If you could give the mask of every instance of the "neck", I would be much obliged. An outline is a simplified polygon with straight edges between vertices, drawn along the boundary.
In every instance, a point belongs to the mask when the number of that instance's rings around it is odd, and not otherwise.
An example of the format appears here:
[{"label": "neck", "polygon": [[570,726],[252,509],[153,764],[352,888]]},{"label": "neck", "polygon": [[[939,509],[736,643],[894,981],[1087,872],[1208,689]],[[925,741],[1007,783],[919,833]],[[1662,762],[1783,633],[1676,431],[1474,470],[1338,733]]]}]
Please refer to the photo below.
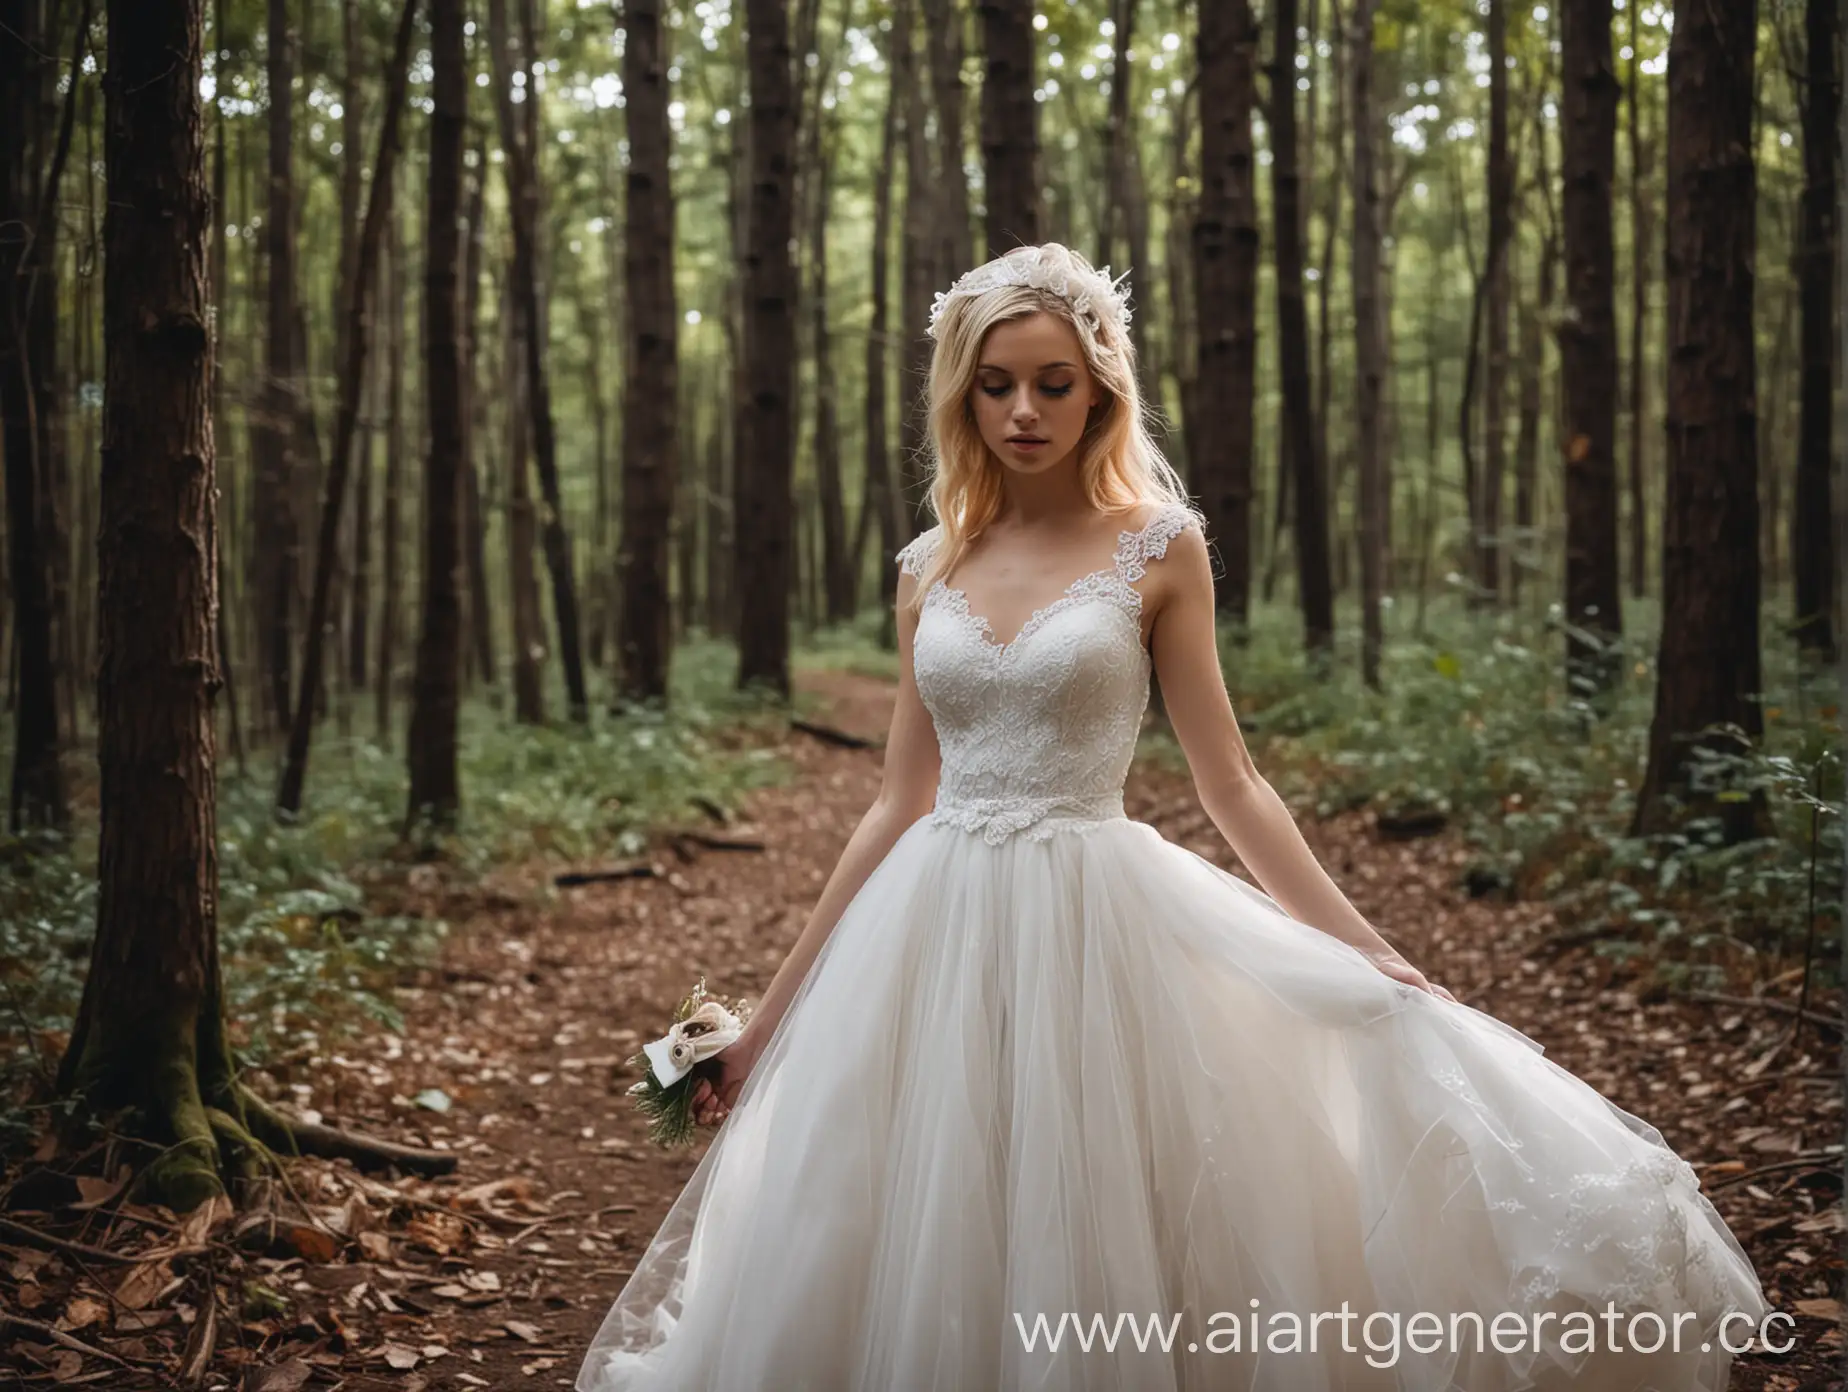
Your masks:
[{"label": "neck", "polygon": [[1002,468],[1001,481],[1002,500],[998,517],[1029,526],[1042,522],[1092,510],[1081,484],[1076,449],[1052,467],[1029,473]]}]

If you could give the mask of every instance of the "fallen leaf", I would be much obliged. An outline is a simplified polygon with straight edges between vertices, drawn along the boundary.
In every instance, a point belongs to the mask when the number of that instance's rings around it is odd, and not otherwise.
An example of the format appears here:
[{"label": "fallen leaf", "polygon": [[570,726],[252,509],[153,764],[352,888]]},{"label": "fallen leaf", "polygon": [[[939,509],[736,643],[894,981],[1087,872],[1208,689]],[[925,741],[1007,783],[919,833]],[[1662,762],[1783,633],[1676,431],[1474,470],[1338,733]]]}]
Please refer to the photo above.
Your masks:
[{"label": "fallen leaf", "polygon": [[168,1283],[172,1277],[172,1268],[166,1261],[136,1264],[115,1289],[115,1300],[129,1310],[140,1310],[146,1307]]},{"label": "fallen leaf", "polygon": [[246,1368],[241,1392],[299,1392],[313,1374],[309,1363],[294,1358],[266,1368]]},{"label": "fallen leaf", "polygon": [[87,1210],[97,1208],[113,1199],[123,1191],[130,1176],[130,1171],[123,1169],[118,1171],[115,1177],[107,1179],[95,1176],[81,1175],[75,1177],[75,1183],[81,1196],[80,1200],[67,1206],[75,1210]]},{"label": "fallen leaf", "polygon": [[427,1088],[415,1095],[411,1101],[417,1106],[441,1114],[446,1114],[451,1110],[453,1103],[448,1094],[439,1088]]},{"label": "fallen leaf", "polygon": [[53,1358],[51,1368],[55,1378],[62,1383],[75,1378],[81,1373],[83,1366],[83,1356],[75,1351],[66,1349],[58,1352]]},{"label": "fallen leaf", "polygon": [[332,1261],[338,1252],[337,1238],[327,1232],[301,1224],[288,1226],[284,1233],[284,1240],[305,1260],[324,1263]]},{"label": "fallen leaf", "polygon": [[1796,1301],[1792,1307],[1797,1314],[1838,1323],[1842,1320],[1844,1311],[1840,1301],[1830,1298],[1820,1298]]},{"label": "fallen leaf", "polygon": [[57,1327],[66,1332],[72,1332],[83,1329],[103,1318],[109,1308],[104,1303],[81,1295],[71,1301]]},{"label": "fallen leaf", "polygon": [[389,1238],[381,1231],[362,1231],[358,1237],[358,1244],[363,1255],[369,1260],[382,1262],[390,1260],[391,1252]]},{"label": "fallen leaf", "polygon": [[397,1371],[408,1371],[415,1368],[421,1359],[417,1351],[406,1346],[388,1343],[379,1351],[388,1365]]},{"label": "fallen leaf", "polygon": [[541,1333],[537,1327],[528,1322],[516,1320],[503,1321],[503,1328],[520,1339],[528,1343],[537,1344],[542,1341]]}]

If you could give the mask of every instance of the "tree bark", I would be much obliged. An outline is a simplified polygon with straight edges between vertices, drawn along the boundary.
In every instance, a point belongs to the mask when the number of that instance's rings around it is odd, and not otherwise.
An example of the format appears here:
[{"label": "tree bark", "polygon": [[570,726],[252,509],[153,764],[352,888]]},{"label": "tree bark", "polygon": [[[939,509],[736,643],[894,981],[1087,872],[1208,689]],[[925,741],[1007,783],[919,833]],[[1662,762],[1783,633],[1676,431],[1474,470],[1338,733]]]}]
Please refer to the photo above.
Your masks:
[{"label": "tree bark", "polygon": [[528,453],[530,434],[527,418],[530,407],[528,381],[518,367],[524,356],[523,339],[531,330],[524,318],[521,299],[508,276],[503,277],[504,305],[500,363],[506,409],[504,415],[507,470],[507,543],[513,654],[515,720],[532,726],[545,723],[544,662],[544,623],[535,563],[536,531]]},{"label": "tree bark", "polygon": [[539,249],[540,201],[537,130],[539,93],[530,69],[538,62],[532,39],[537,27],[529,10],[532,0],[523,0],[523,41],[520,52],[526,66],[525,99],[527,130],[523,135],[516,120],[505,0],[488,0],[489,47],[496,69],[494,76],[495,107],[503,149],[513,243],[513,283],[525,327],[524,353],[533,459],[545,507],[539,530],[550,579],[557,636],[572,719],[586,721],[589,709],[581,642],[581,629],[573,560],[557,466],[556,432],[546,360],[545,301],[540,289]]},{"label": "tree bark", "polygon": [[387,416],[384,475],[381,486],[381,591],[375,667],[375,738],[389,748],[392,736],[392,708],[395,690],[399,618],[398,600],[402,571],[402,495],[404,486],[405,416],[403,366],[406,349],[404,328],[406,283],[405,250],[396,189],[388,212],[386,301],[388,315],[385,395]]},{"label": "tree bark", "polygon": [[1359,479],[1359,558],[1362,622],[1361,660],[1363,680],[1375,690],[1381,688],[1383,552],[1384,546],[1384,469],[1381,407],[1385,372],[1385,330],[1380,305],[1381,224],[1372,92],[1374,25],[1379,0],[1356,0],[1350,49],[1351,112],[1354,233],[1352,253],[1356,370],[1355,440]]},{"label": "tree bark", "polygon": [[1839,0],[1808,0],[1806,7],[1806,81],[1803,87],[1802,123],[1805,165],[1799,260],[1801,365],[1798,440],[1791,532],[1796,634],[1804,654],[1824,663],[1833,663],[1837,653],[1835,572],[1833,419],[1835,282],[1837,165],[1840,155],[1837,119],[1842,98],[1838,48],[1840,28]]},{"label": "tree bark", "polygon": [[1619,90],[1612,68],[1609,0],[1565,0],[1561,11],[1563,231],[1568,312],[1558,330],[1565,412],[1564,445],[1566,532],[1565,594],[1567,687],[1577,696],[1591,698],[1609,690],[1622,679],[1617,643],[1622,631],[1616,450],[1618,363],[1615,320],[1612,191],[1615,174],[1616,112]]},{"label": "tree bark", "polygon": [[962,0],[922,0],[935,109],[938,146],[937,163],[941,179],[940,240],[932,259],[945,276],[959,275],[971,266],[973,259],[968,181],[965,173],[967,113],[962,71],[965,49],[965,13]]},{"label": "tree bark", "polygon": [[[862,520],[870,515],[879,533],[882,564],[878,567],[881,605],[889,614],[896,597],[897,566],[889,562],[903,543],[899,506],[893,483],[887,406],[889,319],[889,256],[893,186],[899,140],[901,95],[899,82],[891,80],[883,118],[880,163],[872,173],[873,216],[870,265],[870,320],[865,344],[864,457]],[[911,22],[911,0],[896,0],[887,56],[888,72],[895,71],[898,37]]]},{"label": "tree bark", "polygon": [[937,242],[930,234],[932,210],[939,199],[927,133],[928,112],[916,42],[916,10],[906,28],[894,31],[893,81],[897,86],[903,117],[906,209],[901,229],[900,364],[900,457],[899,480],[905,534],[914,536],[928,526],[928,429],[926,400],[931,342],[925,332],[936,276],[932,258]]},{"label": "tree bark", "polygon": [[1666,490],[1663,525],[1663,621],[1647,768],[1632,829],[1639,834],[1665,829],[1687,809],[1718,816],[1729,840],[1745,839],[1761,830],[1766,814],[1762,793],[1726,798],[1693,777],[1694,747],[1739,754],[1762,734],[1759,622],[1760,572],[1753,318],[1756,185],[1752,138],[1757,17],[1751,8],[1682,0],[1675,7],[1668,68],[1666,260],[1668,342]]},{"label": "tree bark", "polygon": [[1329,654],[1334,643],[1334,617],[1329,555],[1326,479],[1314,426],[1304,282],[1303,222],[1296,100],[1297,0],[1276,0],[1270,87],[1274,235],[1279,356],[1278,363],[1283,409],[1283,459],[1293,474],[1296,559],[1306,647],[1311,654]]},{"label": "tree bark", "polygon": [[1642,138],[1640,114],[1641,84],[1640,4],[1628,7],[1630,52],[1626,121],[1630,171],[1631,291],[1629,349],[1629,424],[1628,453],[1630,580],[1631,594],[1639,599],[1646,595],[1648,562],[1646,416],[1648,375],[1644,351],[1648,313],[1651,257],[1654,232],[1645,191],[1649,149]]},{"label": "tree bark", "polygon": [[465,456],[462,472],[464,540],[468,590],[469,649],[474,670],[482,684],[492,687],[498,681],[493,639],[492,604],[486,550],[486,512],[482,495],[480,454],[488,435],[481,382],[481,282],[485,256],[485,196],[488,177],[485,139],[477,141],[475,170],[470,182],[467,241],[464,252],[463,325],[467,343],[463,373],[467,403],[464,410]]},{"label": "tree bark", "polygon": [[1251,110],[1254,98],[1257,27],[1247,0],[1227,0],[1201,8],[1197,40],[1201,118],[1202,186],[1193,224],[1199,357],[1195,388],[1201,420],[1195,439],[1212,444],[1192,457],[1192,484],[1227,563],[1214,580],[1221,615],[1241,629],[1248,623],[1250,602],[1258,251]]},{"label": "tree bark", "polygon": [[833,367],[829,293],[828,228],[833,189],[831,156],[836,142],[835,119],[819,99],[811,108],[808,167],[812,183],[809,212],[811,345],[814,364],[814,470],[819,533],[822,612],[831,625],[850,621],[858,606],[848,529],[839,430],[838,379]]},{"label": "tree bark", "polygon": [[625,194],[624,280],[630,312],[624,406],[622,516],[619,548],[618,689],[626,699],[665,699],[671,662],[670,550],[675,489],[679,478],[677,316],[674,289],[675,214],[671,181],[668,59],[659,0],[626,0],[623,80],[629,149]]},{"label": "tree bark", "polygon": [[273,729],[287,728],[292,694],[292,621],[300,546],[295,495],[298,484],[295,454],[299,424],[295,326],[295,250],[296,220],[292,174],[295,40],[289,21],[288,0],[268,0],[268,180],[264,245],[267,257],[266,372],[259,409],[257,505],[260,522],[257,546],[259,641],[266,682],[268,722]]},{"label": "tree bark", "polygon": [[462,251],[460,232],[468,79],[463,33],[464,0],[431,0],[432,114],[428,160],[424,323],[425,391],[429,438],[425,477],[422,610],[407,747],[409,781],[406,832],[452,828],[460,812],[458,730],[461,641],[461,473],[464,462],[464,398],[460,282]]},{"label": "tree bark", "polygon": [[984,78],[981,95],[981,144],[983,157],[987,255],[992,258],[1020,245],[1037,245],[1041,239],[1037,106],[1034,96],[1033,0],[977,0],[984,45]]},{"label": "tree bark", "polygon": [[737,539],[739,686],[763,685],[782,700],[789,697],[790,600],[793,578],[793,486],[796,275],[790,248],[794,225],[793,164],[796,125],[791,76],[791,48],[785,0],[746,0],[747,56],[750,89],[749,228],[744,281],[745,392],[736,412],[734,446],[736,517],[748,523]]},{"label": "tree bark", "polygon": [[333,590],[343,509],[371,339],[370,302],[398,147],[404,92],[408,82],[410,49],[418,0],[404,0],[386,80],[387,90],[372,184],[346,290],[344,345],[333,447],[320,512],[316,560],[299,689],[292,711],[292,727],[277,802],[279,813],[292,817],[300,811],[312,735],[314,702],[319,688],[333,614]]},{"label": "tree bark", "polygon": [[1488,0],[1487,33],[1490,72],[1490,117],[1487,167],[1488,227],[1483,423],[1483,467],[1478,486],[1477,553],[1480,586],[1488,602],[1498,602],[1503,586],[1502,492],[1506,470],[1506,392],[1511,294],[1511,256],[1513,236],[1513,171],[1509,145],[1507,57],[1507,0]]},{"label": "tree bark", "polygon": [[51,358],[56,338],[44,332],[45,308],[56,306],[52,261],[40,238],[56,224],[43,216],[38,182],[40,66],[55,38],[41,27],[41,7],[32,0],[7,0],[0,8],[0,128],[10,133],[0,177],[0,416],[3,436],[8,574],[14,618],[13,647],[0,650],[17,684],[14,699],[14,756],[9,798],[9,823],[16,832],[32,826],[66,830],[69,816],[61,764],[55,641],[54,557],[60,545],[49,435],[41,418],[54,365]]}]

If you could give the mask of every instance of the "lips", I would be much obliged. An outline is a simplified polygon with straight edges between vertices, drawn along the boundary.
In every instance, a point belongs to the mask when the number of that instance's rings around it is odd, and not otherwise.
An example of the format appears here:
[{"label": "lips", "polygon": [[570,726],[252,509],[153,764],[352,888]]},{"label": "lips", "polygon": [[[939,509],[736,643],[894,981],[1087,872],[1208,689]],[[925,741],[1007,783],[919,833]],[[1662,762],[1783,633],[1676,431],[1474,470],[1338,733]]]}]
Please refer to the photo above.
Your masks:
[{"label": "lips", "polygon": [[1031,447],[1045,444],[1047,441],[1041,437],[1026,435],[1016,435],[1007,437],[1007,443],[1021,447]]}]

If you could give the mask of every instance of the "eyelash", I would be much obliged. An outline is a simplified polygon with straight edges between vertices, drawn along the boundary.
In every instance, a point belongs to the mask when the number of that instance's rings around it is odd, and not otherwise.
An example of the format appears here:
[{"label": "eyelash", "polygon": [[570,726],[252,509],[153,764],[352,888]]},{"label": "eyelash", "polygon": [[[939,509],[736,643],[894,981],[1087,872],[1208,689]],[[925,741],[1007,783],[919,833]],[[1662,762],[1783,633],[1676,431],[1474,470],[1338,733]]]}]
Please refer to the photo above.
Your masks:
[{"label": "eyelash", "polygon": [[[1060,398],[1068,395],[1072,390],[1072,383],[1061,386],[1042,386],[1041,390],[1051,397]],[[1000,397],[1009,394],[1013,388],[1007,386],[997,387],[984,386],[982,390],[991,397]]]}]

